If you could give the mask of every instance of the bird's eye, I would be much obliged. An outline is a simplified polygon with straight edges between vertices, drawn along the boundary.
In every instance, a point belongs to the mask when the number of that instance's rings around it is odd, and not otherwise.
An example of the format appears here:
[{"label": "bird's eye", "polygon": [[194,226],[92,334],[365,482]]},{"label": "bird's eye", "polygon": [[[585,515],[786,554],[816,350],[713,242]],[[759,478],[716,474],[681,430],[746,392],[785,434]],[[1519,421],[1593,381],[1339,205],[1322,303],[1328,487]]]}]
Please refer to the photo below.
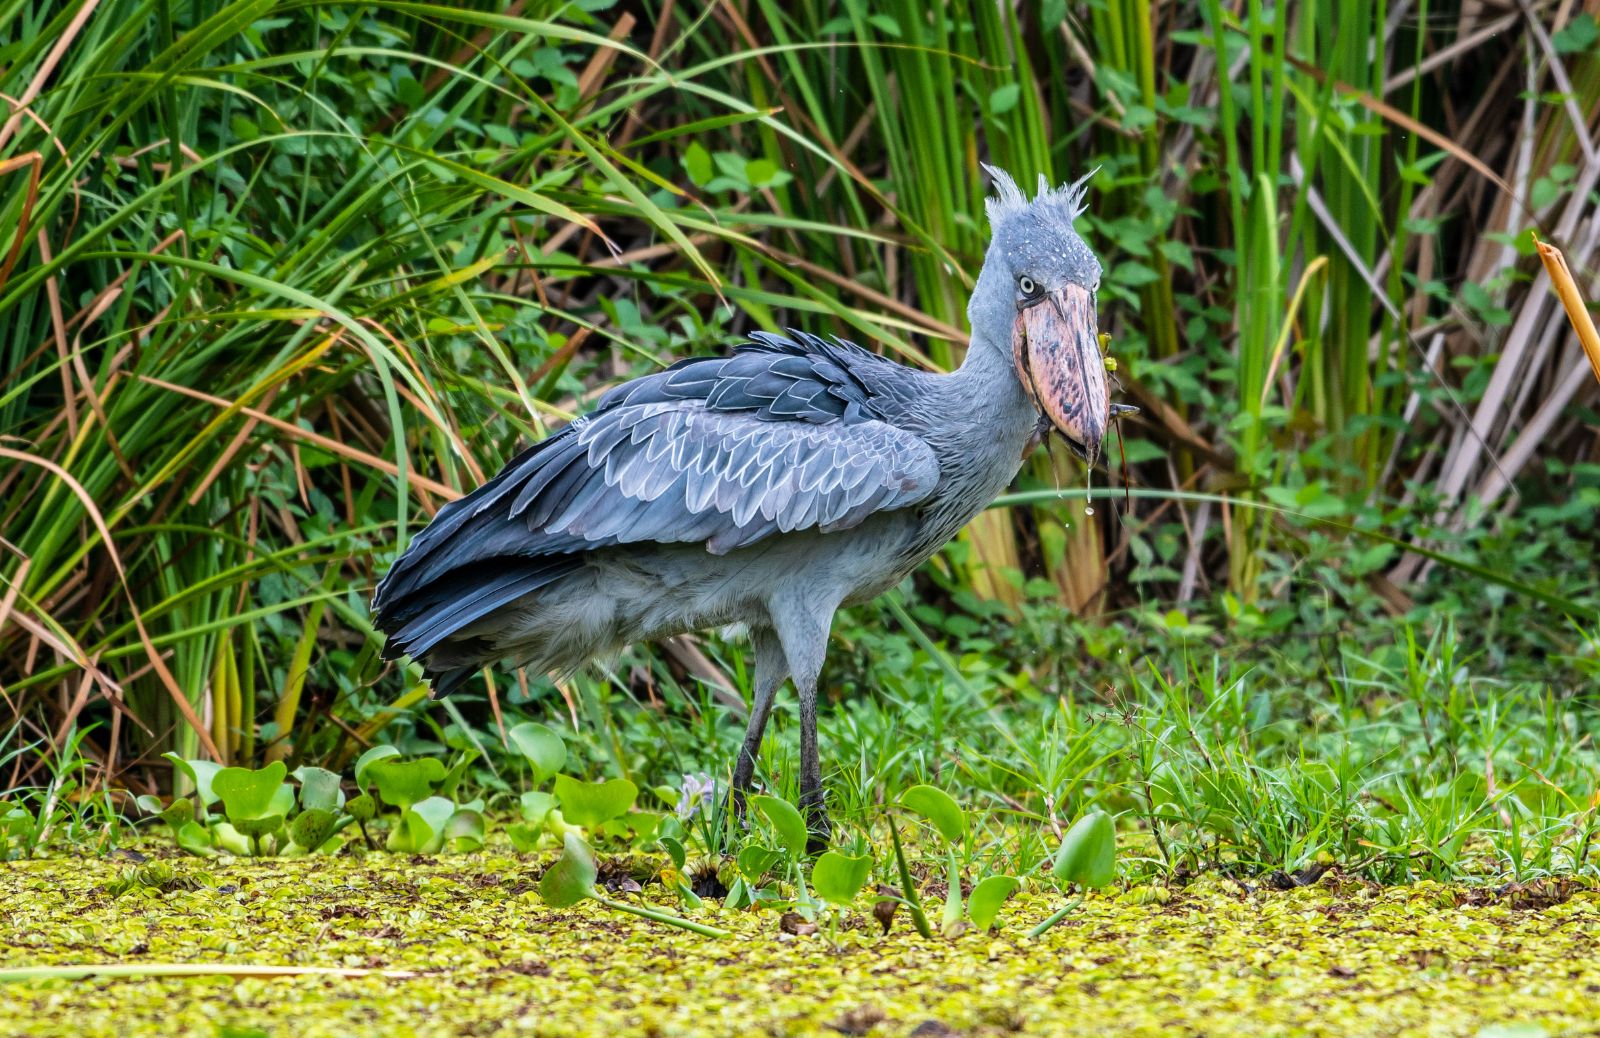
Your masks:
[{"label": "bird's eye", "polygon": [[1018,281],[1018,288],[1021,294],[1026,297],[1032,297],[1038,292],[1038,285],[1029,277],[1023,274]]}]

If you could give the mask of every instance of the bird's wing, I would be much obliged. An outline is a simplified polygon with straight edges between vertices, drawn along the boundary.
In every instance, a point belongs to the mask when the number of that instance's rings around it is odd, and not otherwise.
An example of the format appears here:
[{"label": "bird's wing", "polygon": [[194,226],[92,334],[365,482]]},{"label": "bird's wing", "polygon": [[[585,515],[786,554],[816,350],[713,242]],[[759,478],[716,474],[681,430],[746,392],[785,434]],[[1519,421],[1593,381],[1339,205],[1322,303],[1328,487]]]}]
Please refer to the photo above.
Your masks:
[{"label": "bird's wing", "polygon": [[375,604],[457,568],[505,557],[546,557],[620,544],[703,542],[711,553],[725,553],[782,532],[811,529],[828,532],[850,528],[874,513],[918,504],[934,490],[939,470],[934,452],[919,436],[887,421],[875,403],[873,380],[884,375],[877,365],[899,367],[847,344],[764,336],[731,357],[688,361],[612,390],[590,414],[524,453],[473,494],[444,508],[380,585]]}]

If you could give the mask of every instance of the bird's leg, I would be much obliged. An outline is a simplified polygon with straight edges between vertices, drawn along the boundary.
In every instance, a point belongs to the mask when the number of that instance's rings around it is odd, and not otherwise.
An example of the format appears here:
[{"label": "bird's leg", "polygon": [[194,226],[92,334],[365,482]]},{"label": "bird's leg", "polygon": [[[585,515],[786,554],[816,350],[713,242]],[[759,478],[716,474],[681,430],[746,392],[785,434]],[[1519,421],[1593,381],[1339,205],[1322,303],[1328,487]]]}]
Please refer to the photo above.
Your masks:
[{"label": "bird's leg", "polygon": [[827,848],[831,835],[831,826],[828,818],[822,785],[817,730],[817,697],[816,676],[801,681],[797,676],[796,683],[799,697],[801,721],[800,744],[800,807],[807,820],[810,836],[806,849],[813,854],[820,853]]},{"label": "bird's leg", "polygon": [[735,764],[729,796],[729,807],[740,823],[744,824],[746,795],[751,786],[764,732],[777,691],[788,676],[788,668],[781,642],[770,627],[757,627],[752,630],[752,644],[755,656],[753,686],[753,700],[746,734]]},{"label": "bird's leg", "polygon": [[768,608],[783,649],[799,697],[801,726],[800,741],[800,807],[806,818],[811,835],[807,849],[816,854],[827,847],[831,832],[822,785],[817,734],[817,683],[826,652],[829,629],[837,600],[824,603],[795,595],[781,595],[770,601]]}]

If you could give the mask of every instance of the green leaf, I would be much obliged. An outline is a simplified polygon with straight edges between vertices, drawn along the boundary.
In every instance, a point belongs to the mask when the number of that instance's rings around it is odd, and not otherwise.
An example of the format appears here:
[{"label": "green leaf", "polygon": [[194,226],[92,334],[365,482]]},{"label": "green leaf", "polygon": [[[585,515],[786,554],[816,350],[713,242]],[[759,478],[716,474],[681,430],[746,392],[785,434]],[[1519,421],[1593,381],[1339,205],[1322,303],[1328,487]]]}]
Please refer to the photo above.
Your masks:
[{"label": "green leaf", "polygon": [[625,779],[614,779],[597,783],[584,782],[565,775],[558,775],[555,781],[554,792],[565,819],[573,824],[587,828],[599,826],[624,814],[633,803],[637,795],[637,786]]},{"label": "green leaf", "polygon": [[337,817],[333,810],[322,808],[309,808],[300,812],[290,827],[289,834],[294,843],[308,853],[314,851],[329,839],[335,830]]},{"label": "green leaf", "polygon": [[162,819],[176,832],[194,821],[194,809],[193,802],[186,797],[178,797],[161,814]]},{"label": "green leaf", "polygon": [[565,835],[563,856],[543,874],[540,881],[539,890],[541,898],[550,906],[556,908],[568,907],[595,895],[594,886],[597,870],[589,848],[573,832]]},{"label": "green leaf", "polygon": [[393,852],[429,854],[437,852],[442,846],[447,825],[456,811],[455,803],[446,798],[434,796],[422,800],[408,807],[386,842],[386,848]]},{"label": "green leaf", "polygon": [[533,853],[537,848],[539,839],[543,832],[542,827],[536,827],[520,822],[506,826],[506,832],[516,852],[522,854]]},{"label": "green leaf", "polygon": [[1021,87],[1018,83],[1007,83],[995,89],[990,95],[990,113],[995,116],[1003,115],[1016,107],[1020,99]]},{"label": "green leaf", "polygon": [[364,793],[346,802],[345,811],[358,822],[364,823],[371,820],[376,812],[376,803],[371,795]]},{"label": "green leaf", "polygon": [[946,841],[953,844],[961,840],[967,830],[967,820],[965,814],[953,798],[938,788],[925,784],[912,787],[904,792],[900,799],[901,805],[924,817],[937,828]]},{"label": "green leaf", "polygon": [[795,860],[805,855],[808,838],[807,826],[800,813],[794,806],[779,798],[766,795],[756,795],[750,798],[750,803],[768,820],[788,857]]},{"label": "green leaf", "polygon": [[366,773],[376,784],[380,798],[386,803],[403,811],[431,795],[435,786],[445,778],[446,768],[438,758],[424,758],[408,761],[391,756],[369,763]]},{"label": "green leaf", "polygon": [[1019,886],[1019,880],[1006,874],[986,877],[972,890],[968,903],[968,917],[979,930],[986,930],[992,927],[1001,906]]},{"label": "green leaf", "polygon": [[567,759],[567,751],[563,740],[555,730],[545,725],[534,722],[524,722],[513,727],[506,735],[514,748],[530,763],[534,776],[534,786],[541,785],[564,767]]},{"label": "green leaf", "polygon": [[868,878],[873,862],[870,854],[853,858],[831,850],[821,854],[813,868],[812,882],[815,892],[826,901],[842,908],[850,905]]},{"label": "green leaf", "polygon": [[778,851],[760,844],[750,844],[741,849],[736,859],[736,867],[745,880],[752,885],[758,883],[762,877],[783,859],[783,855]]},{"label": "green leaf", "polygon": [[175,771],[186,774],[193,784],[201,800],[203,806],[209,807],[217,802],[220,796],[214,791],[212,779],[222,769],[222,765],[215,762],[203,760],[184,760],[174,753],[169,752],[161,755],[173,764]]},{"label": "green leaf", "polygon": [[288,813],[279,789],[289,789],[289,808],[293,802],[293,790],[283,781],[288,771],[283,761],[275,761],[262,768],[253,770],[237,767],[221,768],[211,780],[212,789],[221,800],[229,820],[242,829],[241,821],[261,821],[273,814],[281,817]]},{"label": "green leaf", "polygon": [[254,852],[249,839],[241,832],[227,821],[215,821],[210,826],[210,842],[216,847],[231,854],[239,856],[249,856]]},{"label": "green leaf", "polygon": [[1111,884],[1115,876],[1115,827],[1109,815],[1097,810],[1080,817],[1066,833],[1053,865],[1052,873],[1058,881],[1076,883],[1085,888],[1102,888]]},{"label": "green leaf", "polygon": [[486,829],[484,816],[478,810],[466,809],[459,809],[450,818],[444,830],[444,839],[446,848],[453,853],[468,853],[479,850],[484,846]]},{"label": "green leaf", "polygon": [[686,865],[687,857],[686,849],[681,841],[673,837],[663,837],[659,841],[677,870],[682,871]]},{"label": "green leaf", "polygon": [[358,787],[364,791],[368,789],[368,770],[372,764],[390,757],[398,756],[400,752],[397,747],[387,744],[372,747],[366,751],[357,759],[354,769],[355,780]]},{"label": "green leaf", "polygon": [[180,848],[194,855],[205,857],[213,856],[216,852],[213,846],[212,834],[204,827],[192,820],[175,829],[175,840]]},{"label": "green leaf", "polygon": [[344,798],[340,786],[341,780],[338,774],[318,767],[302,766],[293,773],[300,784],[299,800],[302,808],[336,812],[343,804]]},{"label": "green leaf", "polygon": [[698,187],[704,187],[714,176],[711,154],[697,141],[692,141],[686,150],[683,159],[684,168],[692,182]]},{"label": "green leaf", "polygon": [[555,797],[551,793],[540,791],[530,791],[522,794],[520,801],[521,815],[524,822],[536,828],[542,827],[548,815],[556,806]]}]

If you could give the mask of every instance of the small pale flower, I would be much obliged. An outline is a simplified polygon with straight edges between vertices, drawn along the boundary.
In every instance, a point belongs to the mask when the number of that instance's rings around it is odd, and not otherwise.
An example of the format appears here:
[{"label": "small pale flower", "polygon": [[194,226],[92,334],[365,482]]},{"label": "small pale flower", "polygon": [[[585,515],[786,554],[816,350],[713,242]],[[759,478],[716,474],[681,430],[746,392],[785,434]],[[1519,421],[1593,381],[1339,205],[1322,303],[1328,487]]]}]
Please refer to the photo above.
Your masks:
[{"label": "small pale flower", "polygon": [[685,822],[698,814],[709,814],[716,789],[716,783],[708,773],[685,774],[681,786],[680,798],[676,806],[676,815]]}]

